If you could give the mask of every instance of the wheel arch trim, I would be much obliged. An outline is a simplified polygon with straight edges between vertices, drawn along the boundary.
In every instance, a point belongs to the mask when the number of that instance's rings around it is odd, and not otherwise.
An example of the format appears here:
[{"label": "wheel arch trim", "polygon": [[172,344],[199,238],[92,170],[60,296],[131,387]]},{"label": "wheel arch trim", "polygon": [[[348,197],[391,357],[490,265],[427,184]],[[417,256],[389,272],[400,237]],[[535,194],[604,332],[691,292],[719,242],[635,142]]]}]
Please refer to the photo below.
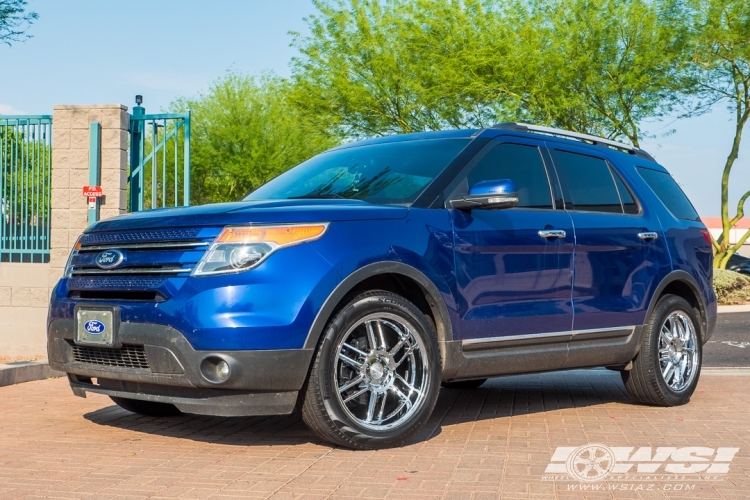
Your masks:
[{"label": "wheel arch trim", "polygon": [[695,297],[698,304],[700,315],[700,321],[701,337],[704,344],[707,337],[708,320],[707,309],[703,295],[700,292],[700,288],[694,277],[685,271],[681,270],[675,270],[666,275],[659,284],[652,295],[646,315],[646,321],[648,321],[665,289],[671,284],[677,282],[681,282],[687,285]]},{"label": "wheel arch trim", "polygon": [[438,288],[427,276],[417,269],[407,264],[397,261],[381,261],[361,267],[344,278],[329,295],[317,313],[311,326],[304,344],[304,349],[315,349],[326,325],[338,304],[359,284],[367,279],[378,275],[389,274],[398,274],[415,281],[426,293],[430,300],[428,301],[431,309],[436,310],[439,316],[435,318],[438,337],[439,342],[453,340],[451,321],[448,308]]}]

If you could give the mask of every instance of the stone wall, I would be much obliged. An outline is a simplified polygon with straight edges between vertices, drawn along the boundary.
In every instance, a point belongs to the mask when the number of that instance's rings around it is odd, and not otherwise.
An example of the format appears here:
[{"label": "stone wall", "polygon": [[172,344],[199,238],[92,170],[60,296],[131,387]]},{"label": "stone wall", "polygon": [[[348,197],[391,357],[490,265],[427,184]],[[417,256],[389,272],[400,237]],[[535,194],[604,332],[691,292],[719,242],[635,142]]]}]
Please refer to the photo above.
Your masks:
[{"label": "stone wall", "polygon": [[78,237],[88,224],[88,211],[87,200],[82,195],[82,187],[89,184],[90,123],[98,121],[101,125],[101,183],[105,197],[100,213],[101,220],[126,213],[127,157],[129,117],[126,105],[76,105],[71,106],[55,106],[53,116],[52,193],[51,268],[55,281],[61,276],[70,250]]},{"label": "stone wall", "polygon": [[29,356],[44,355],[46,351],[46,320],[50,291],[58,279],[51,280],[50,264],[16,263],[0,263],[0,356]]}]

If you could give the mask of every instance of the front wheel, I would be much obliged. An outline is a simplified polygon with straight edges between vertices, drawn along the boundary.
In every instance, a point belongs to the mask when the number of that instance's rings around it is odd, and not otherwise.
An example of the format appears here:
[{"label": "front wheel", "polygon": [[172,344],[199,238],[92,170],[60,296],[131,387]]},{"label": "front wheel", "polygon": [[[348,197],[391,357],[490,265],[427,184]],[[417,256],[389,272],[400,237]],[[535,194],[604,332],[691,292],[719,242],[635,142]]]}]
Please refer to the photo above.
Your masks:
[{"label": "front wheel", "polygon": [[702,345],[698,327],[699,323],[692,308],[688,302],[679,296],[667,295],[660,300],[646,323],[643,344],[631,370],[621,372],[623,381],[628,392],[635,401],[645,404],[661,406],[674,406],[687,403],[696,388],[702,363]]},{"label": "front wheel", "polygon": [[431,414],[437,399],[440,383],[440,358],[434,329],[421,311],[403,297],[383,290],[360,294],[331,319],[315,357],[301,407],[302,418],[309,428],[324,440],[343,446],[358,449],[377,449],[402,445],[424,426]]}]

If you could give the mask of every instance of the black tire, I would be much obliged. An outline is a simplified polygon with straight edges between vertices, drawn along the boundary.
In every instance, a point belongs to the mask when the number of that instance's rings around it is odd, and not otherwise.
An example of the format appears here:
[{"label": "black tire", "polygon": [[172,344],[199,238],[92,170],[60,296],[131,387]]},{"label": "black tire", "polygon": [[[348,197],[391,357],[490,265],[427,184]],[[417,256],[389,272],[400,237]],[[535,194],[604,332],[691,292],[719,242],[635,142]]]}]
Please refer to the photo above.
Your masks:
[{"label": "black tire", "polygon": [[155,417],[165,417],[178,416],[182,414],[173,404],[148,401],[125,398],[109,396],[117,405],[126,410],[141,415]]},{"label": "black tire", "polygon": [[485,379],[464,380],[454,381],[445,381],[441,384],[443,388],[454,390],[471,390],[476,389],[483,385],[487,381],[486,377]]},{"label": "black tire", "polygon": [[[417,307],[399,295],[384,291],[370,291],[356,297],[332,317],[327,326],[314,358],[308,382],[302,395],[301,414],[304,422],[319,437],[334,444],[355,449],[378,449],[401,446],[411,438],[425,425],[433,410],[439,394],[441,363],[436,334],[431,324]],[[376,429],[364,427],[374,414],[370,408],[376,408],[377,403],[372,403],[371,399],[376,391],[372,389],[347,404],[343,399],[367,387],[373,387],[374,380],[382,380],[384,388],[386,379],[396,384],[396,374],[404,366],[414,366],[412,377],[419,375],[422,391],[408,393],[410,398],[417,393],[415,401],[404,410],[407,414],[399,418],[403,419]],[[392,321],[402,321],[409,326],[413,341],[403,346],[420,345],[412,351],[404,347],[375,351],[370,348],[369,331],[365,332],[365,344],[356,344],[363,350],[356,354],[344,346],[344,341],[354,342],[354,338],[367,329],[366,319],[380,314],[390,315]],[[397,399],[398,391],[386,389],[374,397],[385,408],[390,397],[390,406],[398,406],[404,399]],[[347,384],[337,382],[347,371],[351,372],[348,381],[353,382],[355,378],[363,379],[351,389],[340,391]],[[342,361],[344,351],[349,355],[356,355],[360,367],[350,366]],[[393,361],[402,356],[398,365],[374,358],[377,352],[390,354]],[[354,413],[366,409],[366,418],[358,420]],[[379,365],[385,375],[372,370],[375,363]],[[380,409],[378,424],[383,421],[384,411]],[[407,358],[407,351],[414,354],[404,363]],[[415,360],[426,360],[417,365]],[[398,418],[398,408],[393,412]]]},{"label": "black tire", "polygon": [[[644,327],[644,339],[640,350],[637,356],[633,361],[632,369],[621,372],[622,379],[628,392],[632,399],[639,403],[665,407],[681,405],[689,402],[698,382],[702,361],[702,340],[699,323],[693,309],[685,299],[674,295],[665,295],[659,301]],[[693,329],[694,335],[693,349],[697,359],[685,387],[677,391],[670,387],[662,373],[662,362],[668,367],[668,361],[661,361],[659,357],[659,341],[660,333],[666,321],[674,313],[678,313],[689,320]],[[673,375],[667,375],[670,380]]]}]

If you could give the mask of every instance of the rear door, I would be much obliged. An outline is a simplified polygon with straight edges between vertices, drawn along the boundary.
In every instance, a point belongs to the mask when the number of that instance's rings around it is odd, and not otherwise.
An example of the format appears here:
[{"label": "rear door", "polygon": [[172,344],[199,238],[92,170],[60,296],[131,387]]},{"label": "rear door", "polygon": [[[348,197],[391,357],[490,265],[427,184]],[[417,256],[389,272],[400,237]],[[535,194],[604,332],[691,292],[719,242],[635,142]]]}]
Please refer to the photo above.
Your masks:
[{"label": "rear door", "polygon": [[[587,149],[547,143],[560,181],[565,207],[573,222],[576,240],[573,264],[574,271],[572,293],[574,316],[571,349],[566,366],[587,365],[585,357],[592,354],[582,349],[586,344],[576,346],[576,342],[603,339],[616,343],[619,337],[626,343],[638,326],[643,324],[652,288],[663,263],[669,262],[660,225],[655,213],[640,204],[612,163],[604,156]],[[607,363],[606,356],[599,361]],[[597,357],[605,355],[598,352]]]}]

